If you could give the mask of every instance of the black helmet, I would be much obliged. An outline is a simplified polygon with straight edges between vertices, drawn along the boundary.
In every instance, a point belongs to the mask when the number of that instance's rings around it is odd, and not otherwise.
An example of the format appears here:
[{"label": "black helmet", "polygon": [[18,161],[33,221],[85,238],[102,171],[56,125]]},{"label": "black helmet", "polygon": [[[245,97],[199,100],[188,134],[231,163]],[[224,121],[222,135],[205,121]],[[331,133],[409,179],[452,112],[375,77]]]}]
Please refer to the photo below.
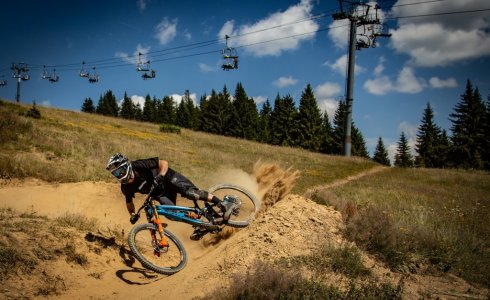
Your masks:
[{"label": "black helmet", "polygon": [[107,164],[106,169],[110,171],[112,175],[116,177],[120,182],[124,184],[128,183],[128,182],[132,175],[132,167],[130,162],[127,157],[119,153],[117,153],[110,157]]}]

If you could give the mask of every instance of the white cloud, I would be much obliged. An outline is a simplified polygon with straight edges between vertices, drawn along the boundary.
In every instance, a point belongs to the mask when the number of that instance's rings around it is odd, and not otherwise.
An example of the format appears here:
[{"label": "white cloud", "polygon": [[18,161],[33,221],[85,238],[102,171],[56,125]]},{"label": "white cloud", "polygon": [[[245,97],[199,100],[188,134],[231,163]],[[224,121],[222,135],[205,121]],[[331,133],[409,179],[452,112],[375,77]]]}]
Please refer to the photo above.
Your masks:
[{"label": "white cloud", "polygon": [[455,78],[451,77],[445,80],[437,77],[431,77],[429,81],[431,87],[434,88],[451,88],[456,87],[458,86],[457,82]]},{"label": "white cloud", "polygon": [[[242,25],[236,28],[234,20],[227,21],[219,31],[218,38],[224,38],[226,34],[231,37],[236,36],[240,37],[228,39],[229,46],[244,45],[254,45],[245,48],[245,51],[257,57],[270,56],[279,56],[284,51],[297,49],[301,42],[307,41],[313,39],[319,26],[314,20],[308,19],[312,17],[312,7],[311,0],[303,0],[295,5],[291,6],[286,10],[282,12],[277,12],[270,15],[267,18],[260,20],[253,24]],[[289,37],[291,38],[279,39],[283,37]],[[299,20],[306,20],[301,22],[296,22]],[[280,26],[285,24],[291,24],[286,26]]]},{"label": "white cloud", "polygon": [[318,106],[322,112],[327,112],[327,113],[331,121],[338,106],[340,93],[341,93],[341,88],[339,84],[331,82],[326,82],[319,85],[315,88],[314,93],[317,100]]},{"label": "white cloud", "polygon": [[178,21],[179,20],[175,19],[171,21],[170,22],[166,16],[156,27],[155,32],[156,30],[155,39],[156,37],[159,41],[161,45],[165,45],[173,39],[174,39],[177,33],[177,25]]},{"label": "white cloud", "polygon": [[397,78],[394,83],[387,75],[382,75],[379,69],[375,70],[375,78],[366,80],[364,84],[364,89],[368,92],[372,94],[379,95],[384,95],[390,92],[394,92],[405,93],[413,94],[421,92],[427,84],[423,78],[417,78],[414,73],[413,69],[410,67],[404,67],[399,73]]},{"label": "white cloud", "polygon": [[210,72],[217,71],[217,69],[213,67],[203,63],[199,63],[199,67],[202,73],[203,72]]},{"label": "white cloud", "polygon": [[[488,13],[482,12],[465,15],[454,15],[432,16],[417,18],[405,18],[399,19],[399,29],[392,30],[391,45],[396,51],[407,54],[411,57],[411,61],[414,65],[427,67],[438,66],[445,66],[456,62],[490,55],[490,34],[488,30],[489,22]],[[431,2],[415,5],[397,6],[398,1],[391,12],[394,17],[403,16],[434,14],[441,12],[463,11],[481,9],[482,0],[470,0],[460,1],[455,0],[435,3]]]},{"label": "white cloud", "polygon": [[45,100],[41,102],[40,105],[44,107],[51,107],[51,104],[49,100]]},{"label": "white cloud", "polygon": [[[334,71],[338,72],[341,75],[345,77],[347,73],[347,64],[348,60],[347,58],[347,54],[340,56],[333,64],[329,61],[328,61],[323,64],[329,67]],[[355,75],[357,75],[367,70],[356,63],[355,68]]]},{"label": "white cloud", "polygon": [[[168,96],[171,97],[172,97],[176,104],[177,105],[179,105],[182,100],[184,96],[185,95],[173,94],[172,94]],[[189,95],[190,99],[194,102],[194,105],[197,105],[196,98],[197,100],[197,96],[196,93],[190,93]]]},{"label": "white cloud", "polygon": [[138,8],[140,12],[143,12],[146,8],[148,2],[150,2],[150,0],[137,0],[136,3]]},{"label": "white cloud", "polygon": [[[148,53],[151,47],[144,47],[140,44],[138,44],[135,51],[134,52],[131,56],[124,52],[116,52],[114,56],[120,58],[124,61],[135,65],[138,64],[140,58],[142,63],[143,62],[147,62],[148,58],[146,54]],[[141,56],[139,56],[139,53],[141,53]]]},{"label": "white cloud", "polygon": [[425,84],[423,79],[415,77],[413,69],[409,67],[404,67],[399,73],[395,87],[395,89],[397,92],[414,94],[422,91]]},{"label": "white cloud", "polygon": [[281,77],[273,82],[273,85],[277,87],[282,88],[296,84],[298,80],[293,78],[290,76],[288,77]]},{"label": "white cloud", "polygon": [[256,105],[262,105],[260,104],[265,103],[268,98],[264,96],[256,96],[252,97]]},{"label": "white cloud", "polygon": [[375,67],[374,71],[374,75],[376,76],[380,76],[383,72],[385,68],[384,67],[384,63],[386,60],[382,55],[379,59],[378,65]]},{"label": "white cloud", "polygon": [[386,76],[380,76],[373,79],[368,79],[364,84],[364,89],[368,92],[375,95],[384,95],[393,90],[394,89],[393,84],[390,79]]}]

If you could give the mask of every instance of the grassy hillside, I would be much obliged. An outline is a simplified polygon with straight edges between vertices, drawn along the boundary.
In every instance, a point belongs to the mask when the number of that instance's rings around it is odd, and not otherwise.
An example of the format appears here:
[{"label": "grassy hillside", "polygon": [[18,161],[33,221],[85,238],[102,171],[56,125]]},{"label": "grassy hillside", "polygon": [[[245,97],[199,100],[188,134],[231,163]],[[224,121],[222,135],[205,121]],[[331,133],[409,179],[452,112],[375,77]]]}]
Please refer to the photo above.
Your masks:
[{"label": "grassy hillside", "polygon": [[[332,205],[343,214],[346,225],[345,237],[380,259],[393,269],[405,273],[431,273],[450,272],[474,283],[489,287],[490,245],[490,173],[480,171],[388,168],[351,181],[346,179],[379,166],[363,159],[324,155],[297,149],[266,145],[244,140],[185,130],[178,134],[160,132],[158,125],[63,110],[39,107],[41,119],[26,117],[30,107],[0,100],[0,178],[20,178],[33,177],[52,182],[105,181],[116,182],[105,170],[106,159],[115,152],[123,152],[132,159],[157,156],[168,160],[172,167],[192,179],[198,186],[207,187],[209,177],[213,177],[223,169],[240,169],[250,173],[257,161],[274,162],[284,168],[293,168],[300,171],[300,177],[292,192],[298,194],[308,192],[310,197],[317,202]],[[342,184],[329,184],[343,180]]]},{"label": "grassy hillside", "polygon": [[343,212],[347,223],[347,236],[361,246],[382,259],[395,269],[406,271],[417,271],[422,268],[429,271],[453,273],[471,282],[490,286],[490,223],[488,222],[490,214],[490,173],[477,171],[428,169],[405,169],[393,168],[373,176],[365,177],[349,184],[326,190],[319,190],[314,196],[318,202],[323,202],[334,205]]},{"label": "grassy hillside", "polygon": [[251,172],[255,163],[259,160],[278,163],[284,168],[292,167],[302,173],[294,191],[300,193],[311,186],[330,182],[372,168],[375,164],[363,159],[328,156],[296,149],[272,146],[244,140],[185,130],[178,134],[160,132],[158,125],[58,109],[38,107],[41,113],[41,119],[25,117],[31,106],[17,105],[3,101],[0,106],[0,176],[14,178],[35,177],[48,181],[65,182],[113,180],[105,169],[105,165],[110,155],[120,151],[132,159],[158,156],[169,161],[171,167],[186,175],[198,185],[206,184],[206,178],[225,168],[236,168]]}]

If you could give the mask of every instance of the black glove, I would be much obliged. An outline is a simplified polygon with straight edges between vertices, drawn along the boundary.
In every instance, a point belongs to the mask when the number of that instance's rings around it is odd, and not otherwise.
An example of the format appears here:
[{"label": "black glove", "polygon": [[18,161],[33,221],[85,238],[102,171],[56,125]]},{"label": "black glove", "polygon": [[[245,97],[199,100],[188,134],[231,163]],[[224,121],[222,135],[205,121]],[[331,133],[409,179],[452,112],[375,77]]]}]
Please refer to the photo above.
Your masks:
[{"label": "black glove", "polygon": [[155,186],[159,186],[163,184],[165,180],[163,175],[158,175],[154,178],[154,182]]},{"label": "black glove", "polygon": [[138,215],[140,214],[133,214],[135,213],[131,214],[130,220],[131,224],[133,224],[134,225],[138,220],[140,216]]}]

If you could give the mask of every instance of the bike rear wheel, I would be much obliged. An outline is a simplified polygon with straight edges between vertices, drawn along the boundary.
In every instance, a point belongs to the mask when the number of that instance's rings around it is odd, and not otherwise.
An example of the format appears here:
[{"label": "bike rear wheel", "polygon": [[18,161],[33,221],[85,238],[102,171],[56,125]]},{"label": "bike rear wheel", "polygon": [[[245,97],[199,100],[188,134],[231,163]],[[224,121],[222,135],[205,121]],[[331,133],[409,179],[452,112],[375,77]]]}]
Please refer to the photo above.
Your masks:
[{"label": "bike rear wheel", "polygon": [[187,254],[183,245],[174,234],[167,230],[164,230],[164,234],[169,244],[168,251],[156,251],[152,237],[152,232],[158,236],[158,232],[154,224],[150,223],[138,224],[131,229],[128,236],[128,242],[131,250],[140,263],[146,268],[158,273],[167,275],[171,275],[178,272],[184,268],[187,262]]},{"label": "bike rear wheel", "polygon": [[221,199],[224,199],[225,196],[236,196],[242,203],[238,215],[234,215],[232,214],[227,222],[228,226],[240,228],[248,226],[254,219],[260,208],[260,203],[255,196],[255,195],[243,187],[231,184],[218,184],[208,189],[209,192]]}]

